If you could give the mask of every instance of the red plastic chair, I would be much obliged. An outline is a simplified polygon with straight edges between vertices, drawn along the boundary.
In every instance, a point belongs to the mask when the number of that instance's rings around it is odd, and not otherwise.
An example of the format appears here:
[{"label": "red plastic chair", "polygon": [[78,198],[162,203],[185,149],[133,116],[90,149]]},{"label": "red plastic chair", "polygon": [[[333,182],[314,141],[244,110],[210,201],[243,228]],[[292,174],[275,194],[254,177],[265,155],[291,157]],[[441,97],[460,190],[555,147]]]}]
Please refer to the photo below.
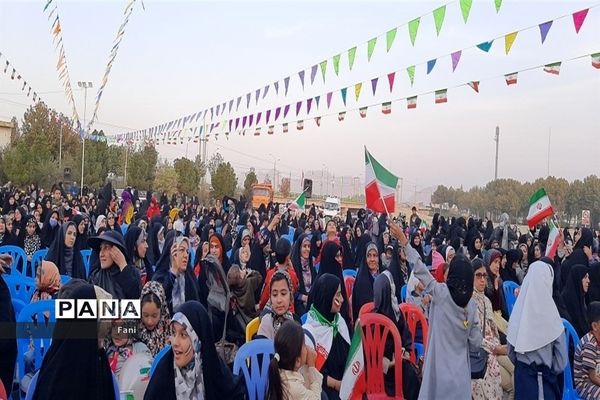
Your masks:
[{"label": "red plastic chair", "polygon": [[[401,338],[396,326],[390,319],[382,315],[375,313],[366,313],[360,317],[361,321],[362,335],[362,341],[365,360],[366,386],[366,391],[367,399],[404,399],[402,383],[402,364],[401,360],[402,348]],[[394,344],[394,357],[397,361],[394,368],[395,378],[395,397],[387,396],[385,389],[385,382],[383,368],[383,362],[386,340],[391,333]]]},{"label": "red plastic chair", "polygon": [[360,308],[359,313],[359,318],[361,318],[362,320],[363,315],[367,313],[371,313],[373,312],[375,308],[374,306],[374,302],[370,302],[366,303]]},{"label": "red plastic chair", "polygon": [[347,295],[349,300],[351,299],[355,278],[352,276],[345,276],[344,279],[345,286]]},{"label": "red plastic chair", "polygon": [[426,318],[420,309],[414,304],[404,303],[400,303],[400,309],[403,314],[409,330],[413,339],[413,342],[411,352],[411,361],[416,364],[415,340],[416,336],[417,324],[421,324],[424,352],[423,350],[424,355],[427,347],[428,333],[428,322]]}]

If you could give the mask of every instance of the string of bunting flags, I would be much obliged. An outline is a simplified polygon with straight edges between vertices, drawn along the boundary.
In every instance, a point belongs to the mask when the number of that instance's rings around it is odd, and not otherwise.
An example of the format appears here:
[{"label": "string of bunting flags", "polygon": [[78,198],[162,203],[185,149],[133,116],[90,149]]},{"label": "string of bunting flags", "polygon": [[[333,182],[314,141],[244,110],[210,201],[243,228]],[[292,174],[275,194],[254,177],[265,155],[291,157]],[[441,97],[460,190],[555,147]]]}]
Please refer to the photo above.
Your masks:
[{"label": "string of bunting flags", "polygon": [[[79,115],[77,111],[70,79],[64,46],[63,44],[62,29],[58,12],[57,4],[55,2],[54,5],[50,10],[48,16],[48,22],[52,19],[51,32],[53,39],[53,44],[55,44],[55,48],[58,52],[58,59],[56,67],[59,80],[62,84],[69,104],[72,108],[72,119],[78,125],[80,124],[79,119]],[[44,14],[50,7],[54,0],[47,0],[43,10]]]},{"label": "string of bunting flags", "polygon": [[[183,129],[189,124],[196,124],[208,118],[209,122],[218,121],[224,117],[226,113],[231,115],[233,108],[237,114],[244,100],[246,110],[250,110],[251,101],[254,97],[254,106],[272,92],[279,96],[280,90],[287,97],[290,81],[296,75],[304,91],[306,84],[313,85],[320,70],[323,82],[325,83],[329,64],[333,69],[334,75],[339,76],[342,53],[338,53],[320,62],[299,71],[294,75],[290,75],[249,92],[213,106],[159,125],[149,129],[160,131],[171,129],[175,125]],[[415,44],[421,21],[424,17],[432,15],[437,35],[441,32],[448,6],[457,3],[465,23],[467,23],[474,0],[455,0],[389,30],[368,40],[356,45],[345,51],[347,57],[348,71],[352,71],[359,48],[366,47],[366,60],[370,62],[378,42],[380,43],[385,40],[386,53],[393,47],[399,29],[406,27],[411,45]],[[499,12],[503,0],[494,0],[496,11]]]},{"label": "string of bunting flags", "polygon": [[125,30],[135,6],[135,0],[130,0],[124,11],[124,18],[117,32],[116,38],[113,42],[113,46],[109,54],[108,61],[105,70],[103,78],[97,92],[95,102],[93,113],[87,127],[88,131],[97,118],[97,114],[101,98],[104,90],[108,81],[108,78],[114,62],[116,58],[119,47],[124,36]]},{"label": "string of bunting flags", "polygon": [[[206,125],[196,126],[196,122],[203,116],[199,112],[194,121],[189,121],[188,117],[162,124],[157,127],[114,135],[119,140],[129,139],[144,140],[161,138],[170,142],[172,138],[178,138],[189,134],[193,137],[199,136],[202,131],[210,135],[215,129],[221,129],[228,122],[228,131],[235,131],[258,125],[264,115],[267,125],[272,116],[276,122],[281,115],[285,119],[292,109],[292,103],[267,110],[263,110],[252,114],[230,118],[222,117],[220,121],[212,122]],[[495,40],[504,38],[506,55],[513,46],[517,34],[524,31],[539,28],[543,44],[553,22],[569,17],[572,17],[576,33],[579,32],[590,8],[561,16],[549,21],[511,32],[486,41],[482,50],[482,44],[472,45],[452,53],[437,57],[431,61],[414,64],[405,68],[411,88],[414,84],[417,66],[427,65],[427,76],[431,73],[438,59],[450,56],[452,72],[456,70],[461,55],[465,50],[476,49],[489,53],[492,44]],[[343,106],[347,106],[348,89],[353,91],[355,100],[358,101],[363,90],[363,82],[359,82],[353,85],[330,91],[326,93],[296,102],[295,107],[295,117],[299,114],[305,104],[306,114],[310,114],[313,104],[318,110],[321,98],[326,101],[327,109],[330,109],[334,93],[339,91]],[[393,92],[396,75],[405,69],[401,69],[370,79],[372,93],[375,97],[379,80],[387,78],[389,93]],[[506,49],[507,42],[510,48]]]},{"label": "string of bunting flags", "polygon": [[[326,113],[313,117],[316,126],[320,127],[322,118],[337,116],[339,122],[344,121],[348,112],[358,111],[361,118],[367,118],[368,109],[375,106],[381,106],[381,112],[386,115],[391,114],[392,110],[392,104],[401,101],[406,101],[406,106],[409,110],[417,108],[417,101],[419,97],[434,94],[434,104],[448,103],[448,90],[468,86],[476,93],[479,93],[481,80],[476,81],[470,81],[450,87],[397,98],[379,103],[375,103],[332,113]],[[202,134],[207,140],[213,132],[202,126],[194,129],[190,128],[172,133],[166,133],[160,138],[146,138],[138,132],[115,138],[116,143],[126,143],[131,144],[142,141],[152,144],[159,144],[159,142],[175,145],[178,143],[183,144],[185,139],[197,143]],[[221,132],[215,133],[215,140],[218,140],[218,134],[224,134],[227,139],[230,132],[237,131],[239,135],[245,136],[247,130],[254,131],[253,136],[260,136],[264,127],[269,135],[273,135],[276,127],[282,127],[282,133],[288,133],[290,124],[296,123],[296,130],[303,130],[306,118],[270,124],[266,122],[260,126],[260,117],[257,117],[257,122],[253,128],[249,126],[238,129],[238,121],[234,122],[236,126],[232,129],[233,119],[226,120],[211,128],[221,128]],[[514,72],[494,76],[483,79],[485,81],[496,79],[500,77],[504,79],[507,86],[515,85],[520,73],[541,69],[545,72],[552,75],[559,75],[562,64],[591,56],[591,64],[593,68],[600,70],[600,52],[591,54],[586,54],[561,61],[524,68]],[[191,134],[186,137],[187,132]]]},{"label": "string of bunting flags", "polygon": [[[24,78],[14,66],[2,52],[0,52],[0,67],[3,67],[3,73],[8,75],[10,71],[10,79],[24,82],[23,83],[21,90],[26,93],[27,97],[32,97],[33,102],[42,101],[41,97],[37,93],[31,86]],[[4,55],[4,62],[1,60]]]}]

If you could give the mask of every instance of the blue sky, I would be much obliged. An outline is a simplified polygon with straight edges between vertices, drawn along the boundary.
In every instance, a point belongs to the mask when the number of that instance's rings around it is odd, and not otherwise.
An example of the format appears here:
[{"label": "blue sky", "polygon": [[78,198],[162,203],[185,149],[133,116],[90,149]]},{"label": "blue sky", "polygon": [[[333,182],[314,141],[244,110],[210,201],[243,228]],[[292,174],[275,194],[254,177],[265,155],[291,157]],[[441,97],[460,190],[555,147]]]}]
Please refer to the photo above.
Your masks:
[{"label": "blue sky", "polygon": [[[111,134],[153,126],[219,104],[291,75],[292,81],[288,97],[270,95],[249,113],[291,103],[293,114],[296,101],[335,90],[330,114],[343,109],[338,89],[362,81],[364,86],[359,102],[354,101],[352,88],[348,94],[349,109],[448,87],[448,104],[435,105],[432,95],[419,97],[417,110],[407,110],[405,100],[393,104],[392,115],[382,116],[379,106],[370,108],[366,119],[360,119],[357,111],[349,112],[343,123],[335,116],[324,118],[319,129],[310,117],[300,133],[292,123],[286,135],[278,127],[274,136],[247,134],[208,142],[208,154],[218,151],[242,173],[252,166],[263,174],[273,170],[273,154],[277,155],[279,173],[299,178],[302,171],[327,169],[337,176],[364,176],[363,145],[408,184],[422,188],[439,184],[468,187],[488,182],[494,175],[494,126],[501,126],[499,176],[528,181],[547,174],[548,132],[552,129],[550,173],[572,180],[597,172],[600,166],[594,151],[600,144],[600,71],[591,67],[590,57],[563,64],[559,77],[538,70],[522,73],[516,86],[507,87],[501,75],[509,72],[600,51],[600,7],[591,9],[579,34],[575,33],[571,17],[555,21],[543,46],[537,28],[520,32],[509,55],[504,55],[504,40],[496,40],[489,54],[475,49],[465,50],[454,74],[448,53],[597,4],[577,1],[505,1],[498,14],[492,0],[474,1],[468,23],[464,24],[457,2],[401,1],[239,1],[219,2],[197,1],[145,1],[145,11],[138,2],[128,25],[100,105],[98,127]],[[42,11],[44,1],[1,1],[0,6],[0,50],[39,94],[51,106],[68,114],[69,109],[55,70],[57,56],[50,36],[50,22]],[[88,92],[88,117],[127,1],[57,1],[72,85],[79,80],[93,81],[95,88]],[[22,86],[0,72],[0,120],[22,115],[29,100],[19,92]],[[367,62],[365,41],[424,13],[414,48],[410,43],[406,27],[400,28],[391,51],[386,53],[384,38],[379,39],[371,62]],[[430,75],[418,64],[413,88],[404,72],[398,72],[392,95],[385,80],[380,80],[377,95],[372,97],[369,79],[441,56]],[[342,51],[340,76],[334,76],[330,61],[325,85],[319,76],[302,92],[296,73],[305,68],[308,81],[311,66]],[[199,151],[194,143],[175,146],[159,146],[160,156],[171,160],[186,154],[192,159]],[[437,37],[430,11],[443,4],[448,4],[442,32]],[[345,50],[359,43],[354,70],[348,71]],[[479,95],[467,87],[451,88],[464,82],[482,79]],[[75,91],[78,111],[83,116],[83,92]]]}]

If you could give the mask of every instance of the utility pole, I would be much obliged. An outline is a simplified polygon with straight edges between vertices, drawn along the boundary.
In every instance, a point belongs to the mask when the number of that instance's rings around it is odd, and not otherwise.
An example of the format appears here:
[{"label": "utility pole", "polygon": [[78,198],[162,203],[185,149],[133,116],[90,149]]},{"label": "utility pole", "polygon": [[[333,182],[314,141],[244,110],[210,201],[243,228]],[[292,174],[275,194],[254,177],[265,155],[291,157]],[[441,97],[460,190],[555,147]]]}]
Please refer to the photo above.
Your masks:
[{"label": "utility pole", "polygon": [[499,145],[499,139],[500,129],[498,125],[496,128],[495,138],[496,146],[495,165],[495,180],[499,179],[498,178],[498,165]]},{"label": "utility pole", "polygon": [[402,203],[403,197],[403,179],[404,178],[400,177],[400,191],[399,195],[400,199],[400,203]]},{"label": "utility pole", "polygon": [[88,81],[86,82],[82,81],[78,81],[78,86],[84,89],[84,132],[82,138],[82,154],[81,177],[81,183],[80,192],[83,196],[84,176],[84,171],[85,149],[85,139],[87,132],[86,120],[87,100],[87,89],[93,87],[93,83]]},{"label": "utility pole", "polygon": [[62,147],[63,129],[63,125],[62,121],[60,127],[59,146],[59,169],[62,170]]}]

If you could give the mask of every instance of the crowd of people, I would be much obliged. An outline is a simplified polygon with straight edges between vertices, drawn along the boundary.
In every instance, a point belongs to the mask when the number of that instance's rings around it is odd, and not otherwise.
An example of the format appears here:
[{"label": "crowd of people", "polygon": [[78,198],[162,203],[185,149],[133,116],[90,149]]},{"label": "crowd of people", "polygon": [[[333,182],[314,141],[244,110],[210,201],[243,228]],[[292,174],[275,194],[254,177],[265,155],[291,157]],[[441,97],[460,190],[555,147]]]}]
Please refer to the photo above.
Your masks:
[{"label": "crowd of people", "polygon": [[[110,183],[96,192],[71,198],[58,184],[48,193],[32,184],[26,191],[11,188],[1,191],[0,246],[11,245],[22,247],[30,264],[34,253],[47,247],[47,255],[35,272],[36,290],[31,301],[60,298],[79,299],[141,299],[141,314],[135,334],[124,335],[119,328],[125,321],[57,320],[53,340],[38,371],[29,366],[28,377],[38,373],[33,399],[113,399],[112,373],[119,378],[132,357],[145,357],[151,361],[169,344],[172,348],[160,359],[145,389],[144,399],[241,399],[247,394],[242,378],[232,373],[232,358],[222,351],[223,343],[243,345],[248,322],[258,317],[260,321],[256,337],[274,341],[275,354],[270,364],[267,399],[340,399],[354,332],[361,330],[359,314],[364,305],[373,303],[373,311],[390,319],[401,337],[402,354],[386,341],[384,354],[385,392],[392,397],[396,392],[395,369],[401,362],[403,395],[407,399],[562,399],[564,368],[572,362],[575,387],[582,399],[600,399],[600,269],[597,232],[587,228],[563,230],[555,257],[544,257],[550,229],[544,224],[521,235],[485,220],[435,215],[427,228],[414,207],[411,216],[394,218],[364,210],[326,220],[314,204],[304,210],[293,211],[272,203],[253,210],[251,201],[227,197],[208,207],[195,197],[148,194],[141,199],[136,190],[126,189],[118,198]],[[0,339],[0,382],[12,390],[17,352],[15,340]],[[412,333],[398,304],[413,303],[429,322],[426,352],[417,356],[413,342],[424,343],[422,326]],[[7,285],[0,276],[0,321],[16,321]],[[519,285],[518,296],[511,314],[505,301],[504,284],[507,280]],[[569,321],[582,341],[570,351],[561,318]],[[0,272],[8,274],[14,266],[9,256],[0,256]],[[354,283],[348,288],[343,270],[355,270]],[[92,250],[87,272],[81,250]],[[17,382],[24,394],[28,382]],[[61,285],[61,276],[72,278]]]}]

